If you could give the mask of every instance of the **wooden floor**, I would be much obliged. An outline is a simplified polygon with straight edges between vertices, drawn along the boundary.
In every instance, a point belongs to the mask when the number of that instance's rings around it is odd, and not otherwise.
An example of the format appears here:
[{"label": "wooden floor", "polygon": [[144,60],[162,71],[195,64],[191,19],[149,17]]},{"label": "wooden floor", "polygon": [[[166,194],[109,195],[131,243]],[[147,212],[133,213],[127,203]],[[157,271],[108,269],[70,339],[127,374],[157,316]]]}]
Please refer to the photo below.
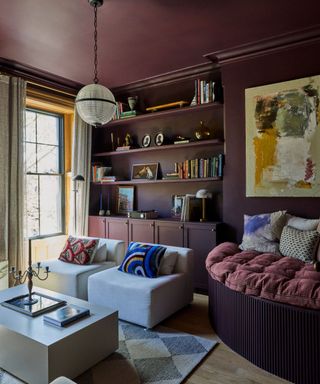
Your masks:
[{"label": "wooden floor", "polygon": [[[208,356],[204,361],[189,377],[186,382],[189,384],[205,384],[209,383],[220,384],[288,384],[288,382],[268,373],[252,364],[242,357],[234,352],[221,342]],[[208,316],[208,297],[204,295],[195,294],[193,304],[182,310],[162,323],[164,325],[182,331],[207,338],[214,339],[218,339],[210,324]]]}]

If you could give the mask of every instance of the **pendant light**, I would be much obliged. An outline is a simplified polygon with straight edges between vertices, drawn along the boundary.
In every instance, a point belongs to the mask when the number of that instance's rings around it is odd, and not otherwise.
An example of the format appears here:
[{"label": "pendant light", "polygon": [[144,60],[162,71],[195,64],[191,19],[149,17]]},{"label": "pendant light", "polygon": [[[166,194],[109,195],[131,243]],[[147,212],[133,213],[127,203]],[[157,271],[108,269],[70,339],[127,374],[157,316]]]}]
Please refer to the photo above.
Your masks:
[{"label": "pendant light", "polygon": [[97,68],[98,64],[97,51],[97,8],[103,4],[103,0],[88,0],[89,4],[94,8],[94,84],[90,84],[83,87],[78,93],[75,101],[78,113],[82,120],[89,124],[97,127],[108,123],[112,118],[116,109],[116,102],[114,96],[110,90],[102,85],[98,84],[98,79]]}]

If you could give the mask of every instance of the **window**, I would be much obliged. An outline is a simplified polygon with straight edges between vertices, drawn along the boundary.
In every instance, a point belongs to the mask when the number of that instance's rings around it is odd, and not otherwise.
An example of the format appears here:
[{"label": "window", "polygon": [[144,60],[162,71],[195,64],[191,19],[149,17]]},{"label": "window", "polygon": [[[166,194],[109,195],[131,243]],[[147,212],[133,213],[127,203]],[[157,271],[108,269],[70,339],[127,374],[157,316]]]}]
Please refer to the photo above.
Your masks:
[{"label": "window", "polygon": [[26,183],[26,203],[27,225],[27,233],[28,237],[37,236],[44,236],[58,234],[64,232],[64,190],[63,142],[63,115],[48,113],[37,110],[27,109],[26,114],[25,151]]}]

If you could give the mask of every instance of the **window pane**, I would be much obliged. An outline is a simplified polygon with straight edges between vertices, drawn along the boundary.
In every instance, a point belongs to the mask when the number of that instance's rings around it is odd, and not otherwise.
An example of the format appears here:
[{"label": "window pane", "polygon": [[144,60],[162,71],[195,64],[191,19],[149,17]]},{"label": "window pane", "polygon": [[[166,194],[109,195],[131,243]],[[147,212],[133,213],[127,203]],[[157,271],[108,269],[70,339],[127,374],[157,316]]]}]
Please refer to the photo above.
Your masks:
[{"label": "window pane", "polygon": [[55,233],[62,232],[62,200],[61,191],[62,185],[61,180],[61,176],[39,176],[40,180],[40,234],[43,235]]},{"label": "window pane", "polygon": [[36,129],[35,131],[36,123],[36,113],[29,111],[27,111],[26,114],[26,141],[36,142],[34,141],[36,141]]},{"label": "window pane", "polygon": [[27,233],[28,237],[39,235],[39,208],[38,195],[39,189],[38,180],[38,176],[30,175],[26,175],[26,200],[27,222]]},{"label": "window pane", "polygon": [[37,142],[41,143],[57,145],[59,144],[59,118],[56,116],[54,116],[38,113],[37,118],[38,116],[37,127]]},{"label": "window pane", "polygon": [[29,172],[35,173],[37,171],[36,164],[36,144],[34,144],[26,143],[26,166],[26,170],[27,174]]},{"label": "window pane", "polygon": [[59,148],[55,146],[43,145],[38,144],[37,148],[38,154],[37,153],[38,163],[38,168],[37,172],[40,173],[59,173]]}]

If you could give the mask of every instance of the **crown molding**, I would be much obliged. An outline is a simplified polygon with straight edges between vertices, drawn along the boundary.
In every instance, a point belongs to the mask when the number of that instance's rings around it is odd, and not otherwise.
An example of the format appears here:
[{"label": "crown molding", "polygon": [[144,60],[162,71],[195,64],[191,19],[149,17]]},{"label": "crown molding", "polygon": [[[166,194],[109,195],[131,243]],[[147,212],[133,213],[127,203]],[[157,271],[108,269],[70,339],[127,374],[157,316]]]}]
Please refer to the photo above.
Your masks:
[{"label": "crown molding", "polygon": [[7,74],[23,78],[23,79],[32,84],[57,91],[67,94],[71,96],[75,96],[78,91],[83,85],[79,83],[67,79],[33,67],[11,60],[6,59],[0,57],[0,71]]},{"label": "crown molding", "polygon": [[143,89],[151,87],[155,87],[161,85],[167,85],[178,81],[182,81],[186,79],[193,78],[197,78],[213,72],[219,68],[219,65],[216,63],[209,63],[207,62],[169,72],[151,77],[140,80],[117,87],[112,88],[112,92],[116,95],[126,92],[138,91],[139,89]]},{"label": "crown molding", "polygon": [[276,53],[288,49],[293,49],[302,46],[316,43],[320,41],[320,24],[303,30],[298,30],[288,33],[279,35],[264,39],[241,45],[235,46],[231,48],[209,53],[204,55],[205,58],[216,64],[224,65],[247,60],[268,54]]}]

